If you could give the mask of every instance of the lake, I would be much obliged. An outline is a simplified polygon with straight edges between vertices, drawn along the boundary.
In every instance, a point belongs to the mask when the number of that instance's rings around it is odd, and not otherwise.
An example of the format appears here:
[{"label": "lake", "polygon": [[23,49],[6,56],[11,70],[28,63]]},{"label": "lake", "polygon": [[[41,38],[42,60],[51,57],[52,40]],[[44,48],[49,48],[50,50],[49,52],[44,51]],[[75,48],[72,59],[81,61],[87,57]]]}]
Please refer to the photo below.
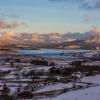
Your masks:
[{"label": "lake", "polygon": [[88,52],[93,52],[93,50],[68,50],[54,49],[40,49],[38,50],[17,50],[17,53],[20,54],[30,55],[37,56],[47,57],[54,58],[75,58],[75,56],[67,55],[60,55],[63,53],[67,54],[65,53],[69,54],[67,53],[78,53],[83,52],[81,53]]}]

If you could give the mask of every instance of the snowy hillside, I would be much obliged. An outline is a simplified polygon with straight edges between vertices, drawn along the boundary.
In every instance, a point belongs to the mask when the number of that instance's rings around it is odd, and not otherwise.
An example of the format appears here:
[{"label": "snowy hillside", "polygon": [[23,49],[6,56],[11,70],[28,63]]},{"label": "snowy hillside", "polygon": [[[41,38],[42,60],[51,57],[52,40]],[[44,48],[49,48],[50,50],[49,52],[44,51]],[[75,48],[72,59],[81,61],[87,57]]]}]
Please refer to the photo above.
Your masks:
[{"label": "snowy hillside", "polygon": [[85,82],[95,83],[99,84],[99,86],[87,88],[87,89],[78,90],[70,92],[60,95],[59,96],[50,98],[42,99],[40,100],[100,100],[100,75],[95,75],[97,76],[92,76],[83,78],[82,81]]}]

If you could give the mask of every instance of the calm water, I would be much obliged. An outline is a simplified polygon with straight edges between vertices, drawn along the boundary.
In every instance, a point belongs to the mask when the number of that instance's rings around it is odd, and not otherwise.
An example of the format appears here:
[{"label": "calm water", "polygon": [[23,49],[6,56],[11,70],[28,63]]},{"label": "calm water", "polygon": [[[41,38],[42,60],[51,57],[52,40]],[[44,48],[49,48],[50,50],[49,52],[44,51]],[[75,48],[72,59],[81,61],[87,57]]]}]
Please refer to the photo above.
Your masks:
[{"label": "calm water", "polygon": [[18,50],[17,53],[20,54],[34,55],[38,56],[47,57],[51,57],[55,58],[53,57],[59,58],[57,57],[62,58],[72,58],[75,56],[70,56],[66,55],[68,56],[64,55],[61,55],[61,53],[72,53],[85,52],[93,52],[93,50],[67,50],[53,49],[41,49],[39,50]]}]

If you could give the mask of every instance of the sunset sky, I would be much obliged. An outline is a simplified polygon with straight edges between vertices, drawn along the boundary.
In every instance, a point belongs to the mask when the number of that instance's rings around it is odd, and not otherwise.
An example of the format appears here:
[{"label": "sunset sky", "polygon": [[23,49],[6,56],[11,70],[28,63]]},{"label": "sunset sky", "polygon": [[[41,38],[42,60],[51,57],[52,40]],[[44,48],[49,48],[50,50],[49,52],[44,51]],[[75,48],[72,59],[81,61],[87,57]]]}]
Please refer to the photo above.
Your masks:
[{"label": "sunset sky", "polygon": [[0,31],[3,32],[7,31],[22,32],[42,33],[46,33],[57,32],[61,33],[72,32],[85,32],[95,27],[99,28],[100,24],[100,0],[0,0]]}]

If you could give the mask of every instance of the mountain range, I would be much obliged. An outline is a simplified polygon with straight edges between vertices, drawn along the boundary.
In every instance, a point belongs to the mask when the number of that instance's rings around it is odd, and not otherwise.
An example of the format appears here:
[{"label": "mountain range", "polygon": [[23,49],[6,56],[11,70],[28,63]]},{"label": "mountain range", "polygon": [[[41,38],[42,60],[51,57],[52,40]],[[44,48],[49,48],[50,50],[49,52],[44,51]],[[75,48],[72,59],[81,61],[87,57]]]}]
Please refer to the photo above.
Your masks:
[{"label": "mountain range", "polygon": [[46,34],[30,33],[17,33],[9,32],[1,33],[0,36],[0,46],[7,46],[12,45],[12,49],[14,45],[16,47],[17,47],[36,48],[52,48],[69,49],[94,49],[98,46],[100,46],[100,31],[99,29],[96,29],[92,30],[88,32],[80,33],[78,32],[74,33],[70,33],[70,32],[62,34],[58,33],[50,33]]}]

